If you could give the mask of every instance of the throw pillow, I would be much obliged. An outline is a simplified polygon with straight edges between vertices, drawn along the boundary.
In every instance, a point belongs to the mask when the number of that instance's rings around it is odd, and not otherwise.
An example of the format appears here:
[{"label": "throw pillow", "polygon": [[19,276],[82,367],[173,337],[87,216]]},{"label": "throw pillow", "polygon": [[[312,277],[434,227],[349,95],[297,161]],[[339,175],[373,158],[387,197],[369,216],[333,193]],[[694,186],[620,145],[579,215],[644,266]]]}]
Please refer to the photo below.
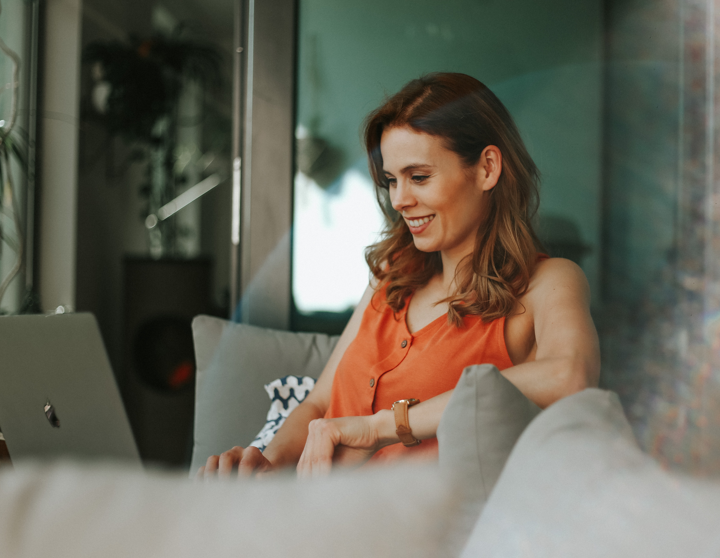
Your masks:
[{"label": "throw pillow", "polygon": [[440,466],[461,480],[464,486],[464,519],[467,534],[472,529],[500,474],[516,442],[526,427],[540,412],[540,408],[529,400],[492,364],[470,366],[464,369],[451,398],[441,418],[437,432]]},{"label": "throw pillow", "polygon": [[263,386],[271,399],[271,405],[266,418],[266,423],[250,445],[264,451],[267,446],[290,414],[307,396],[315,385],[316,379],[306,376],[286,376]]}]

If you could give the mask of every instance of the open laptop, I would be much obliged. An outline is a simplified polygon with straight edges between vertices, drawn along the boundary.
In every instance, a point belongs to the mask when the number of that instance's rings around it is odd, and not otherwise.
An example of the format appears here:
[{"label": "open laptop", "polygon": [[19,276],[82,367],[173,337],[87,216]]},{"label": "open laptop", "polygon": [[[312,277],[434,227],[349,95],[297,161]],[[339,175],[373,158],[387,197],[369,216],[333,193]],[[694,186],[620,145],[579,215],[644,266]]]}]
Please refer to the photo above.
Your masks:
[{"label": "open laptop", "polygon": [[65,458],[120,461],[139,466],[141,461],[95,318],[92,314],[79,313],[47,316],[36,315],[0,317],[0,426],[12,460]]}]

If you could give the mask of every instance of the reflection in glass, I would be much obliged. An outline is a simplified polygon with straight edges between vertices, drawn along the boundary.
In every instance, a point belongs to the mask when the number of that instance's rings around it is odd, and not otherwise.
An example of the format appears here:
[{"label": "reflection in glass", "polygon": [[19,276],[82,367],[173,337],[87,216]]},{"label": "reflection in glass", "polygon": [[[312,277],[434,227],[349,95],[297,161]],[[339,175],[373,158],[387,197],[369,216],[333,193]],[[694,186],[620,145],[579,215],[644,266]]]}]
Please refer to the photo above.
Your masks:
[{"label": "reflection in glass", "polygon": [[179,466],[187,457],[194,396],[194,366],[191,321],[196,314],[229,314],[230,202],[233,27],[234,1],[171,0],[160,2],[115,2],[108,0],[83,1],[82,37],[81,116],[78,175],[77,247],[77,310],[93,312],[97,317],[143,459]]},{"label": "reflection in glass", "polygon": [[[601,384],[619,393],[641,446],[666,466],[705,473],[720,471],[720,239],[717,168],[718,120],[717,62],[720,58],[720,13],[715,0],[617,0],[577,2],[568,0],[497,2],[417,0],[410,11],[404,1],[374,0],[341,6],[330,0],[300,0],[298,92],[298,178],[296,182],[296,222],[312,219],[295,238],[293,294],[298,308],[307,313],[331,308],[320,286],[324,276],[333,276],[332,285],[348,284],[343,304],[363,291],[349,272],[341,278],[336,252],[313,254],[327,246],[316,235],[329,233],[315,222],[333,222],[333,234],[356,223],[375,222],[369,201],[349,217],[340,211],[344,206],[332,198],[345,178],[308,187],[303,138],[312,138],[310,153],[329,153],[332,146],[344,170],[367,178],[359,133],[363,117],[386,95],[425,71],[456,71],[470,74],[487,84],[510,110],[542,175],[541,203],[537,229],[550,254],[579,262],[591,285],[593,314],[600,333],[603,358]],[[363,250],[348,246],[359,262]]]}]

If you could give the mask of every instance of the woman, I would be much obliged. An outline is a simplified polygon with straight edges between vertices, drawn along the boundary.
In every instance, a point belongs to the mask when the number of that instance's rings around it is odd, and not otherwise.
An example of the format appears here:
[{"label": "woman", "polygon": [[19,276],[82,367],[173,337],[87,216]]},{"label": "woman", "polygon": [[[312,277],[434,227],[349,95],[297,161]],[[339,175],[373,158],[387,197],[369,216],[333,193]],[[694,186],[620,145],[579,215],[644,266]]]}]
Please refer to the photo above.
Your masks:
[{"label": "woman", "polygon": [[[465,74],[436,73],[411,82],[366,118],[365,139],[371,171],[382,208],[389,201],[394,211],[381,242],[369,248],[366,255],[373,277],[311,394],[293,412],[263,454],[255,448],[235,448],[209,459],[198,475],[227,474],[237,465],[239,474],[261,473],[296,464],[300,477],[327,473],[333,464],[356,465],[368,460],[390,460],[402,457],[436,457],[436,433],[440,418],[465,365],[493,363],[523,394],[543,408],[565,396],[597,384],[599,373],[599,342],[589,311],[589,289],[582,271],[570,261],[542,256],[530,222],[537,207],[538,172],[508,111],[487,87]],[[390,409],[395,400],[421,399],[408,410],[407,423]],[[401,414],[409,404],[400,402]]]}]

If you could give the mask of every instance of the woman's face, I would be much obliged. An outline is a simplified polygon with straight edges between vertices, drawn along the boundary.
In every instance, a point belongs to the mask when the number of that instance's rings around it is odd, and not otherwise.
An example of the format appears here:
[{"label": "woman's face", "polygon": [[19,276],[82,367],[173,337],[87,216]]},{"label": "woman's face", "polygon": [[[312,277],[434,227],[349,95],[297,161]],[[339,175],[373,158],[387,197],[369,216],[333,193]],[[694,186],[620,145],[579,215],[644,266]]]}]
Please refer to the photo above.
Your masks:
[{"label": "woman's face", "polygon": [[[495,185],[497,177],[492,181],[495,173],[487,171],[487,147],[476,167],[468,169],[456,153],[444,147],[440,138],[415,131],[408,127],[394,127],[384,131],[381,140],[381,150],[383,161],[383,170],[388,180],[390,198],[393,208],[401,214],[413,235],[415,246],[423,252],[441,251],[447,255],[463,256],[473,251],[475,238],[480,222],[483,193]],[[498,150],[496,163],[500,163]]]}]

